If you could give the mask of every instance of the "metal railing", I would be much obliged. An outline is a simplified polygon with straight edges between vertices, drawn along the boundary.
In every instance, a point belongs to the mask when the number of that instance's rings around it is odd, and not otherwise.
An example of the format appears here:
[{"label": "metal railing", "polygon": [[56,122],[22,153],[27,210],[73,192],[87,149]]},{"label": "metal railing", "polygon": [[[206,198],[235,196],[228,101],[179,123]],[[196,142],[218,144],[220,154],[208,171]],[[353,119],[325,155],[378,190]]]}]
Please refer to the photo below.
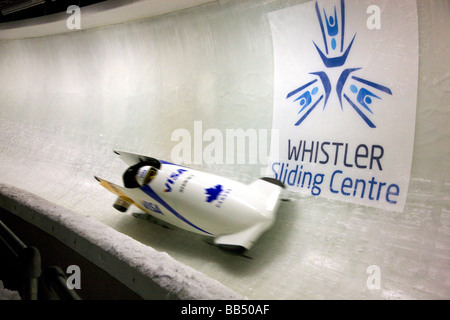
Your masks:
[{"label": "metal railing", "polygon": [[76,292],[68,288],[66,284],[67,279],[62,271],[59,267],[53,266],[46,269],[43,274],[40,253],[38,249],[32,246],[28,246],[24,243],[0,220],[0,244],[4,252],[0,251],[0,260],[4,260],[2,264],[7,264],[14,269],[12,277],[17,277],[16,282],[21,284],[20,295],[23,300],[38,300],[39,296],[40,282],[40,278],[47,291],[50,289],[56,293],[56,298],[63,300],[81,300]]}]

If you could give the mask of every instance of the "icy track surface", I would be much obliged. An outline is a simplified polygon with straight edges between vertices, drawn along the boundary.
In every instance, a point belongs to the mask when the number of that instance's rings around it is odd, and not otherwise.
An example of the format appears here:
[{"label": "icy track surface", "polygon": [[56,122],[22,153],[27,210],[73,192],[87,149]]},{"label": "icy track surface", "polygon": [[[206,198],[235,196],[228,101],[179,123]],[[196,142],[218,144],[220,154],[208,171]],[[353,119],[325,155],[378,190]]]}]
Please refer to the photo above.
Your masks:
[{"label": "icy track surface", "polygon": [[[252,299],[450,299],[450,173],[449,162],[450,40],[447,33],[450,28],[448,1],[418,1],[420,50],[419,87],[414,154],[408,198],[404,212],[396,213],[311,197],[288,195],[291,201],[282,203],[275,226],[261,237],[249,254],[253,260],[229,255],[205,243],[202,237],[182,231],[165,229],[116,211],[112,207],[115,197],[97,184],[94,174],[119,184],[126,165],[111,151],[115,149],[144,154],[170,160],[172,149],[178,142],[170,139],[175,129],[185,128],[193,135],[194,121],[202,121],[203,130],[214,127],[224,133],[226,129],[270,129],[272,121],[273,57],[268,12],[297,4],[302,1],[220,1],[160,17],[96,29],[39,38],[0,42],[0,174],[2,182],[28,191],[84,216],[89,216],[215,279],[238,293]],[[195,168],[230,177],[243,182],[250,182],[260,176],[260,165],[217,165],[195,164]],[[380,288],[374,288],[367,284],[374,265],[380,270]]]}]

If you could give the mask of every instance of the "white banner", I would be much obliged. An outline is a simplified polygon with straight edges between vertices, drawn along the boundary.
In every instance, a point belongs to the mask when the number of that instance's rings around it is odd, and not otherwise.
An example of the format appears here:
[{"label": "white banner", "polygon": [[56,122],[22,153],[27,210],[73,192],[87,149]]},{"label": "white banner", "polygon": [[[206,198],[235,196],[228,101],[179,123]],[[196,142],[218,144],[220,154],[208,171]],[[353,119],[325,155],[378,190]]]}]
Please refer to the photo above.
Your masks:
[{"label": "white banner", "polygon": [[415,0],[379,0],[339,1],[321,0],[307,3],[277,11],[269,14],[273,40],[275,73],[273,129],[279,129],[279,140],[272,150],[279,150],[279,154],[272,154],[268,174],[285,183],[289,190],[396,211],[403,211],[408,189],[413,151],[418,74],[418,39],[417,10]]}]

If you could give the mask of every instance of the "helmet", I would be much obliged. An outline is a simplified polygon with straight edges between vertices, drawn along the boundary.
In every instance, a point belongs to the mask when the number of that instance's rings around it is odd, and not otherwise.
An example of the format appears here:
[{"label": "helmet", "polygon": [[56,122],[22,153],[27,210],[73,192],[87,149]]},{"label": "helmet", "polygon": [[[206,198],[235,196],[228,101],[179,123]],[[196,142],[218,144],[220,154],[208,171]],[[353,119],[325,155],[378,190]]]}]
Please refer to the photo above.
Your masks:
[{"label": "helmet", "polygon": [[151,182],[151,181],[156,175],[157,169],[151,166],[144,166],[140,168],[139,168],[135,177],[138,184],[142,186],[147,184]]}]

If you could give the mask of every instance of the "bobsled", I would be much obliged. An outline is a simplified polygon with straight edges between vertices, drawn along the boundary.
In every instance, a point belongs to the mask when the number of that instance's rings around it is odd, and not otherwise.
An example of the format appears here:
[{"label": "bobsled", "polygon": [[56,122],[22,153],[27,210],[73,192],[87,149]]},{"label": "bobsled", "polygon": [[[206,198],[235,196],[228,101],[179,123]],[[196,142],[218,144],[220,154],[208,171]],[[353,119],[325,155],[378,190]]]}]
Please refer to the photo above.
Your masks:
[{"label": "bobsled", "polygon": [[123,174],[123,186],[116,185],[101,178],[95,177],[103,187],[117,196],[113,207],[120,211],[125,212],[132,204],[153,217],[180,228],[212,238],[212,243],[222,249],[237,252],[243,252],[251,248],[256,240],[273,225],[279,205],[281,193],[284,187],[281,182],[273,178],[263,177],[249,184],[244,184],[227,178],[204,172],[150,157],[119,151],[114,151],[130,166]]}]

